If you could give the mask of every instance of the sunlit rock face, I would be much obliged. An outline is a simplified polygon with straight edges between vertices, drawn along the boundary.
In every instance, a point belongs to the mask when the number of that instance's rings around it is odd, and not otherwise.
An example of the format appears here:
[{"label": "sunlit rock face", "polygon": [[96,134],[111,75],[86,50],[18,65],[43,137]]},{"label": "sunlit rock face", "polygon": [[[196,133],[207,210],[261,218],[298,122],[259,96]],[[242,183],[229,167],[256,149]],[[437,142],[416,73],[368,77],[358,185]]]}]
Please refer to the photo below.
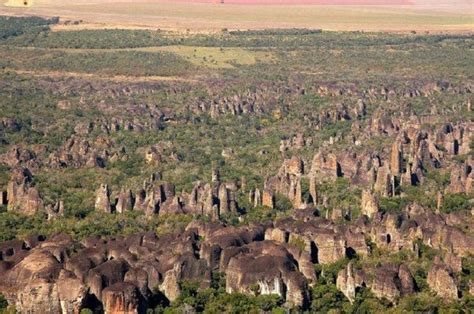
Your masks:
[{"label": "sunlit rock face", "polygon": [[458,289],[454,279],[452,275],[452,271],[446,265],[439,263],[435,263],[432,267],[428,273],[427,282],[431,289],[437,293],[437,295],[445,299],[458,299]]}]

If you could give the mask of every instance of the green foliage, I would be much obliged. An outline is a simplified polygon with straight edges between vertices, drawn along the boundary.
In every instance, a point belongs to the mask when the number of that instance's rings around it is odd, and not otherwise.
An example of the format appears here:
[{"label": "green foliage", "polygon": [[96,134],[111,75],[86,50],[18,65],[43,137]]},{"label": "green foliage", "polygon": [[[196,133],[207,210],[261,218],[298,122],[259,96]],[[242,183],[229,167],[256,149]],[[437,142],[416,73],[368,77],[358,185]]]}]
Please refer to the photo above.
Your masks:
[{"label": "green foliage", "polygon": [[359,216],[360,210],[360,195],[361,193],[359,189],[351,187],[349,180],[346,178],[340,177],[334,182],[327,182],[318,186],[318,190],[320,194],[328,197],[329,201],[328,208],[341,208],[346,210],[352,215],[351,219],[355,219]]},{"label": "green foliage", "polygon": [[381,212],[388,213],[401,213],[406,207],[409,203],[409,201],[405,198],[392,198],[383,197],[379,199],[379,204]]},{"label": "green foliage", "polygon": [[9,167],[8,167],[4,165],[0,165],[0,187],[6,187],[8,182]]},{"label": "green foliage", "polygon": [[282,212],[288,211],[292,209],[293,207],[293,206],[290,200],[285,196],[279,193],[276,193],[275,196],[275,209]]},{"label": "green foliage", "polygon": [[225,223],[229,225],[235,226],[239,225],[240,221],[239,220],[239,215],[238,213],[230,212],[232,213],[221,214],[220,216],[220,220]]},{"label": "green foliage", "polygon": [[180,283],[181,293],[181,297],[184,299],[194,297],[197,295],[199,286],[199,282],[193,281],[183,281]]},{"label": "green foliage", "polygon": [[429,246],[424,244],[421,240],[416,240],[415,243],[418,247],[419,249],[419,253],[420,257],[429,260],[434,260],[435,256],[440,253],[438,252]]},{"label": "green foliage", "polygon": [[148,220],[142,212],[128,212],[124,214],[111,214],[96,212],[94,211],[83,218],[71,217],[60,218],[46,224],[44,222],[46,218],[44,213],[39,213],[33,216],[26,216],[12,212],[8,212],[0,213],[0,241],[5,241],[30,235],[39,234],[50,236],[59,233],[66,233],[79,240],[93,236],[101,236],[128,235],[148,231],[155,231],[160,234],[164,233],[184,231],[184,229],[193,217],[189,215],[173,215],[171,216],[161,215]]},{"label": "green foliage", "polygon": [[[136,232],[155,231],[159,234],[183,231],[193,218],[209,221],[209,217],[185,215],[163,215],[147,219],[143,213],[110,214],[94,212],[94,192],[99,183],[108,182],[115,196],[120,188],[140,189],[144,179],[153,173],[162,172],[164,180],[176,184],[176,190],[190,192],[195,180],[210,181],[210,162],[218,162],[223,183],[247,178],[247,190],[236,196],[243,215],[232,213],[222,216],[224,223],[235,226],[254,222],[273,221],[289,215],[292,205],[286,196],[276,194],[275,209],[253,206],[248,199],[248,189],[262,187],[265,177],[276,173],[283,159],[278,150],[279,142],[301,132],[313,142],[300,148],[291,148],[283,154],[301,156],[307,162],[329,137],[338,137],[331,149],[359,152],[368,147],[382,153],[393,138],[380,134],[359,145],[352,143],[352,136],[359,137],[350,120],[328,119],[322,127],[315,128],[320,112],[333,110],[336,104],[344,104],[349,111],[360,97],[359,93],[320,95],[313,87],[323,83],[356,87],[367,91],[384,85],[404,90],[428,79],[464,83],[474,70],[470,55],[474,39],[469,35],[446,35],[420,36],[393,34],[322,32],[316,29],[226,31],[221,34],[190,34],[183,36],[159,31],[141,30],[111,30],[49,31],[49,25],[57,21],[34,18],[0,18],[0,70],[0,108],[2,118],[17,120],[23,126],[19,132],[0,128],[0,154],[6,153],[11,146],[34,147],[39,159],[44,161],[74,135],[94,143],[100,136],[111,140],[112,144],[106,151],[111,156],[124,150],[127,158],[107,162],[105,168],[35,169],[34,183],[48,205],[61,199],[65,202],[66,216],[45,224],[45,213],[27,217],[6,211],[5,205],[0,207],[0,242],[33,234],[52,235],[62,231],[79,240],[92,236],[128,235]],[[463,299],[445,304],[430,294],[426,281],[427,269],[438,252],[418,241],[420,256],[404,251],[393,254],[371,245],[373,253],[367,258],[352,257],[353,267],[367,266],[367,270],[387,262],[408,264],[420,293],[400,300],[395,312],[429,312],[458,311],[473,308],[472,301],[467,295],[468,283],[473,277],[472,258],[463,259],[463,271],[457,275]],[[275,295],[261,295],[257,286],[253,287],[255,296],[225,292],[225,277],[214,272],[210,288],[201,290],[198,282],[180,282],[183,293],[169,308],[162,303],[149,313],[181,313],[190,306],[199,313],[284,313],[283,300]],[[331,265],[315,265],[318,281],[312,290],[312,301],[309,312],[381,313],[387,311],[388,302],[374,297],[367,288],[360,289],[352,306],[335,286],[337,274],[350,260],[343,259]],[[381,198],[382,212],[401,213],[407,205],[414,202],[433,208],[437,193],[449,185],[449,172],[427,167],[423,186],[402,187],[403,197]],[[240,48],[251,56],[256,52],[266,54],[271,62],[258,61],[250,65],[232,61],[233,68],[211,70],[191,61],[174,50],[183,47],[211,48],[223,54],[226,47]],[[401,98],[390,94],[390,103],[405,103],[407,109],[422,115],[429,115],[432,101],[445,113],[444,120],[455,122],[468,116],[451,109],[453,105],[465,103],[469,94],[436,92],[428,97]],[[323,210],[342,209],[352,221],[360,215],[360,192],[346,177],[318,185],[318,192],[328,197],[329,203]],[[261,91],[261,87],[270,90],[270,99],[256,100],[254,114],[224,112],[218,117],[196,109],[200,105]],[[472,195],[447,195],[441,212],[450,213],[469,209]],[[119,129],[109,132],[100,128],[101,122],[109,123],[112,118],[122,121],[134,121],[146,127],[142,132]],[[163,151],[163,161],[155,165],[144,163],[144,153],[151,145],[170,143]],[[366,96],[368,114],[381,109],[394,116],[400,115],[386,101]],[[273,93],[272,87],[289,86],[290,81],[304,87],[300,93]],[[79,135],[73,130],[77,124],[92,121],[96,126],[91,133]],[[11,168],[0,164],[0,190],[5,190]],[[178,76],[173,82],[144,80],[141,76]],[[309,182],[302,178],[303,199],[309,199]],[[72,107],[64,110],[56,107],[58,100],[70,100]],[[303,239],[293,237],[291,243],[303,251],[305,245]],[[356,118],[362,130],[366,130],[368,116]],[[222,157],[224,148],[234,149],[232,156]],[[468,158],[464,155],[452,158],[458,164]],[[199,56],[194,58],[211,60],[213,56]],[[110,82],[105,76],[121,76]],[[422,130],[436,126],[425,124]]]},{"label": "green foliage", "polygon": [[302,178],[301,181],[301,190],[302,200],[309,200],[310,198],[309,183],[309,179],[305,178]]},{"label": "green foliage", "polygon": [[41,221],[43,217],[36,218],[29,218],[24,216],[9,212],[2,212],[0,215],[0,240],[1,242],[14,239],[16,237],[24,231],[32,229],[32,226],[38,224],[38,225],[42,223]]},{"label": "green foliage", "polygon": [[319,284],[325,285],[326,284],[335,284],[338,272],[346,267],[349,262],[349,258],[339,259],[338,261],[331,264],[324,265],[320,264],[316,264],[315,266],[315,270],[318,275],[318,280]]},{"label": "green foliage", "polygon": [[18,17],[0,16],[0,42],[10,38],[25,35],[24,39],[28,38],[32,38],[32,35],[37,35],[41,32],[45,31],[49,29],[48,25],[55,24],[58,22],[58,18],[46,19],[39,17]]},{"label": "green foliage", "polygon": [[262,206],[252,208],[247,211],[243,217],[244,221],[241,223],[245,224],[255,222],[261,222],[272,221],[282,216],[280,211],[266,207]]},{"label": "green foliage", "polygon": [[427,272],[424,268],[420,267],[418,267],[413,275],[417,289],[420,291],[427,291],[429,288],[427,282]]},{"label": "green foliage", "polygon": [[395,313],[468,313],[474,307],[474,298],[468,295],[463,297],[459,300],[448,302],[428,292],[421,292],[401,299],[395,310]]},{"label": "green foliage", "polygon": [[177,45],[215,47],[268,47],[288,49],[294,49],[300,47],[314,47],[318,45],[330,49],[337,47],[353,48],[364,47],[384,47],[388,46],[399,47],[405,47],[415,45],[430,45],[435,46],[444,42],[461,43],[469,39],[469,35],[430,35],[416,36],[392,34],[385,34],[381,36],[375,36],[371,33],[351,32],[322,32],[318,30],[298,29],[260,30],[236,31],[224,32],[220,34],[199,34],[192,36],[170,36],[163,32],[146,30],[94,30],[60,31],[44,33],[36,37],[34,41],[28,41],[22,36],[12,43],[19,45],[32,45],[45,48],[88,48],[111,49]]},{"label": "green foliage", "polygon": [[290,238],[289,244],[297,247],[300,251],[300,252],[304,251],[305,247],[306,247],[304,239],[300,237],[296,236]]},{"label": "green foliage", "polygon": [[[157,218],[153,218],[151,222],[156,226],[155,229],[156,233],[160,235],[175,232],[184,232],[186,226],[195,218],[191,215],[187,214],[172,214],[170,215],[161,215]],[[147,225],[151,225],[148,222]]]},{"label": "green foliage", "polygon": [[256,313],[263,311],[281,310],[282,300],[278,295],[267,295],[249,296],[238,293],[229,294],[225,292],[225,281],[222,275],[216,275],[210,288],[203,290],[199,288],[199,283],[191,281],[182,281],[180,285],[182,292],[176,301],[172,303],[170,308],[165,308],[165,313],[174,313],[181,312],[185,306],[189,306],[198,312],[211,313]]},{"label": "green foliage", "polygon": [[238,293],[233,293],[231,294],[223,294],[219,295],[212,301],[208,303],[204,311],[206,313],[257,313],[262,310],[269,311],[279,307],[282,303],[281,299],[277,296],[263,296],[251,297]]},{"label": "green foliage", "polygon": [[432,169],[430,170],[432,171],[428,171],[426,175],[428,180],[435,182],[437,187],[443,189],[449,185],[450,181],[450,176],[449,172],[442,172],[438,170]]},{"label": "green foliage", "polygon": [[20,70],[59,71],[95,74],[113,76],[117,75],[140,76],[167,76],[184,75],[194,68],[192,64],[178,55],[167,52],[142,52],[138,51],[96,52],[84,52],[71,53],[60,51],[46,52],[42,50],[28,49],[20,49],[9,47],[0,49],[3,57],[3,61],[7,67]]},{"label": "green foliage", "polygon": [[115,170],[119,173],[119,176],[117,176],[117,180],[120,181],[125,177],[128,177],[139,174],[145,163],[144,162],[144,158],[141,156],[135,155],[131,155],[133,156],[127,159],[128,160],[123,160],[117,161],[111,164],[110,167],[111,168]]},{"label": "green foliage", "polygon": [[271,294],[273,295],[260,295],[255,298],[255,303],[256,307],[264,311],[270,311],[279,309],[278,307],[282,305],[283,301],[281,297],[277,295]]},{"label": "green foliage", "polygon": [[401,311],[403,309],[416,313],[436,313],[438,309],[437,303],[431,296],[426,293],[422,293],[405,298],[401,301],[399,306]]},{"label": "green foliage", "polygon": [[8,306],[8,302],[4,296],[5,295],[0,294],[0,310],[2,309],[6,309]]},{"label": "green foliage", "polygon": [[43,33],[35,39],[34,46],[38,47],[57,48],[67,48],[84,49],[91,48],[95,49],[120,48],[131,48],[153,46],[171,45],[178,42],[170,38],[166,38],[160,31],[108,29],[99,31],[95,30],[81,30],[70,32],[69,31],[61,32],[63,31]]},{"label": "green foliage", "polygon": [[246,36],[250,35],[265,36],[271,36],[294,35],[307,35],[318,34],[322,33],[322,30],[318,29],[300,29],[294,28],[292,29],[276,29],[254,30],[250,30],[240,31],[242,30],[228,32],[229,34],[234,35],[241,35]]},{"label": "green foliage", "polygon": [[462,270],[458,275],[459,287],[461,292],[463,296],[467,296],[471,293],[469,293],[470,287],[470,282],[474,281],[474,257],[472,254],[462,259]]},{"label": "green foliage", "polygon": [[342,293],[338,290],[334,284],[320,284],[311,289],[312,301],[310,307],[310,311],[313,313],[327,313],[332,310],[341,309],[349,303],[349,302]]},{"label": "green foliage", "polygon": [[457,194],[446,194],[444,198],[443,204],[441,208],[441,212],[448,214],[451,213],[464,210],[468,210],[472,208],[471,200],[473,199],[473,195]]},{"label": "green foliage", "polygon": [[355,313],[367,313],[365,314],[374,313],[381,313],[385,312],[390,308],[392,304],[388,300],[384,299],[380,299],[376,298],[370,290],[366,288],[361,288],[363,289],[358,290],[356,294],[356,298],[354,302],[350,307],[346,305],[343,309],[351,309],[346,312]]}]

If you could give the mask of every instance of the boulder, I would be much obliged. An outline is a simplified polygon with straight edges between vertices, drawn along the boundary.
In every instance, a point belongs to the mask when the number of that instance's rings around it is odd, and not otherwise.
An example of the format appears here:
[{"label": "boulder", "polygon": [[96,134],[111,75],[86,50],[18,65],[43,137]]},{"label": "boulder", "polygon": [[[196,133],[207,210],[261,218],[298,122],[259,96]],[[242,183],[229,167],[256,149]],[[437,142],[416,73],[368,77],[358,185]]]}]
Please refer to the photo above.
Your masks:
[{"label": "boulder", "polygon": [[428,273],[427,282],[430,288],[437,293],[437,295],[445,299],[458,299],[458,289],[454,279],[451,271],[446,265],[439,263],[435,263],[431,268]]},{"label": "boulder", "polygon": [[365,189],[362,193],[361,209],[361,213],[366,216],[370,218],[372,218],[378,213],[379,209],[378,201],[375,195],[370,192],[371,191],[365,191]]},{"label": "boulder", "polygon": [[355,300],[356,294],[356,288],[359,284],[357,283],[355,278],[353,274],[353,270],[352,263],[349,263],[347,267],[339,271],[336,281],[336,286],[346,297],[352,304]]},{"label": "boulder", "polygon": [[61,271],[57,281],[57,286],[61,309],[62,313],[79,313],[87,296],[88,290],[81,280],[80,280],[72,273],[63,269]]},{"label": "boulder", "polygon": [[104,310],[105,314],[137,314],[143,312],[143,307],[139,291],[132,283],[117,283],[110,286],[103,290],[103,300]]},{"label": "boulder", "polygon": [[307,282],[302,274],[298,271],[291,254],[284,248],[271,241],[261,241],[252,243],[239,250],[234,250],[233,255],[230,259],[225,271],[226,275],[226,291],[229,293],[237,292],[249,294],[276,294],[295,306],[303,307],[307,306],[308,298]]},{"label": "boulder", "polygon": [[109,188],[107,184],[101,184],[96,193],[95,209],[102,212],[111,213],[112,209],[110,199],[110,192]]},{"label": "boulder", "polygon": [[134,202],[134,200],[132,192],[129,188],[128,190],[122,190],[119,195],[118,198],[116,206],[116,210],[119,214],[124,212],[133,210]]},{"label": "boulder", "polygon": [[262,205],[273,209],[275,205],[274,203],[275,201],[275,197],[273,192],[267,189],[264,189],[262,197]]}]

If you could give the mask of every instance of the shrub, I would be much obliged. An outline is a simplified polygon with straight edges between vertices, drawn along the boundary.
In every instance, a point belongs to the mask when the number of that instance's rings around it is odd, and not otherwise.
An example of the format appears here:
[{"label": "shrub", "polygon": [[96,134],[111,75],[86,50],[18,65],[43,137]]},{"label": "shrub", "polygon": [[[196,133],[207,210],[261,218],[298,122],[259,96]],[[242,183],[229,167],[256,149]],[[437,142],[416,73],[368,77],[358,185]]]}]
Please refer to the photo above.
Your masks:
[{"label": "shrub", "polygon": [[344,305],[349,303],[343,294],[338,290],[334,284],[327,284],[321,285],[321,284],[314,287],[311,291],[312,297],[312,301],[310,306],[311,312],[322,313],[327,313],[334,309],[342,309]]},{"label": "shrub", "polygon": [[4,296],[5,295],[0,294],[0,309],[6,309],[8,306],[8,302]]},{"label": "shrub", "polygon": [[381,212],[386,213],[401,213],[409,203],[409,201],[405,198],[390,198],[382,197],[384,198],[380,198],[379,204]]},{"label": "shrub", "polygon": [[471,208],[471,205],[470,201],[473,198],[468,195],[460,194],[446,194],[444,198],[444,201],[441,210],[441,212],[448,214],[454,212],[460,211],[463,210],[467,210]]},{"label": "shrub", "polygon": [[279,193],[276,193],[275,198],[275,209],[283,212],[291,210],[293,207],[293,206],[290,200],[285,196]]},{"label": "shrub", "polygon": [[300,237],[296,236],[290,238],[289,244],[294,246],[298,248],[300,251],[300,252],[304,251],[305,247],[306,247],[304,239]]}]

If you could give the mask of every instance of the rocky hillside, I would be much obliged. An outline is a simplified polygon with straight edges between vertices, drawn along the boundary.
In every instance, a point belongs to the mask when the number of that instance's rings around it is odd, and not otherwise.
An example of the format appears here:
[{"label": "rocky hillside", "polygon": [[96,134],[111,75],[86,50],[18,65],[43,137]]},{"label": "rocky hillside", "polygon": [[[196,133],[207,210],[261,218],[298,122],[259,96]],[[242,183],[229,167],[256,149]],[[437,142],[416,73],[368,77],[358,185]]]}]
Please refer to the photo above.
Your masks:
[{"label": "rocky hillside", "polygon": [[[474,305],[473,118],[473,38],[469,35],[403,35],[368,33],[338,33],[299,29],[286,30],[224,31],[217,34],[183,34],[143,30],[49,31],[57,19],[23,18],[0,18],[0,26],[0,146],[0,311],[26,313],[265,313],[306,312],[310,313],[435,312],[469,313]],[[214,47],[198,64],[195,55],[186,56],[178,46],[196,49]],[[239,52],[255,56],[255,63],[238,62]],[[219,62],[221,49],[226,51],[226,66]]]}]

